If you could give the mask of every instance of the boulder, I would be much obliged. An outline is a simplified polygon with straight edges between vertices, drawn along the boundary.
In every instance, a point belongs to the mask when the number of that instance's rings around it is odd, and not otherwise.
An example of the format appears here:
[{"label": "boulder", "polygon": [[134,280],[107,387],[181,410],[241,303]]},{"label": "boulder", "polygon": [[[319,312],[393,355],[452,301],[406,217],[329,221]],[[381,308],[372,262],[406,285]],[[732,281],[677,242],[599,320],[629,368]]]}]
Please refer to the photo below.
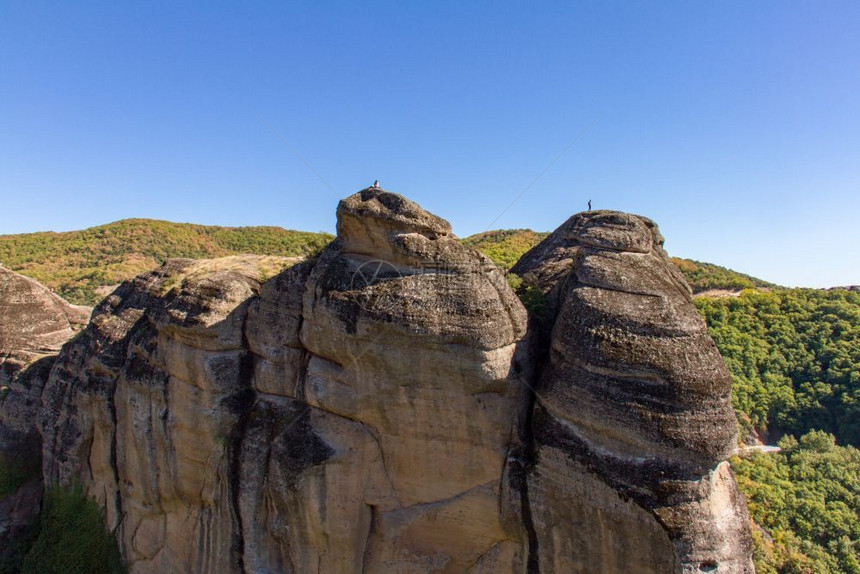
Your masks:
[{"label": "boulder", "polygon": [[86,325],[91,309],[70,304],[36,281],[0,266],[0,386],[8,386],[16,373],[30,363],[42,357],[55,355],[63,344]]}]

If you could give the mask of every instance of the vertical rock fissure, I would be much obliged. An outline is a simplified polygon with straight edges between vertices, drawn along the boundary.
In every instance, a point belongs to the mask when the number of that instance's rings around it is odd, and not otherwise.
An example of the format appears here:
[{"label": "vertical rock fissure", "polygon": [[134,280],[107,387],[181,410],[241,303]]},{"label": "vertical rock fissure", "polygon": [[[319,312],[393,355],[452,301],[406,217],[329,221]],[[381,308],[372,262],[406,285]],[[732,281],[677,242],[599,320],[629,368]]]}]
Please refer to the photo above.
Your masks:
[{"label": "vertical rock fissure", "polygon": [[110,448],[109,459],[116,487],[114,495],[114,501],[116,512],[116,523],[112,530],[114,533],[119,532],[124,517],[122,496],[121,491],[121,475],[118,462],[117,443],[117,433],[118,423],[116,405],[116,395],[118,388],[115,379],[113,391],[106,396],[106,402],[112,427],[111,432]]},{"label": "vertical rock fissure", "polygon": [[230,502],[231,513],[236,523],[236,527],[233,534],[232,549],[233,555],[238,571],[244,572],[245,535],[240,503],[242,448],[243,439],[246,434],[251,412],[256,399],[256,393],[251,386],[254,370],[254,355],[250,350],[246,332],[247,314],[243,318],[243,323],[240,330],[242,337],[242,347],[246,350],[240,359],[239,368],[239,381],[248,387],[240,393],[246,396],[240,401],[241,407],[237,422],[232,430],[230,438],[229,482]]},{"label": "vertical rock fissure", "polygon": [[376,506],[372,505],[368,505],[370,509],[370,517],[368,531],[365,540],[365,546],[362,558],[362,573],[369,572],[368,567],[368,561],[371,544],[376,525],[378,510]]},{"label": "vertical rock fissure", "polygon": [[[532,574],[540,574],[539,547],[539,541],[533,518],[528,486],[528,476],[534,469],[536,455],[532,425],[534,406],[537,397],[533,384],[528,384],[527,399],[527,405],[522,432],[522,444],[520,451],[515,458],[516,472],[516,478],[521,498],[521,515],[528,542],[527,555],[527,573]],[[540,369],[536,368],[534,372],[539,373]]]},{"label": "vertical rock fissure", "polygon": [[539,315],[528,309],[528,331],[526,342],[530,363],[525,372],[521,373],[527,387],[523,419],[519,432],[522,445],[516,457],[518,487],[521,494],[521,515],[528,542],[527,555],[527,573],[532,574],[540,574],[540,542],[535,524],[529,491],[528,478],[535,469],[537,454],[534,432],[534,419],[535,407],[540,398],[537,390],[545,368],[549,363],[552,322],[553,318]]}]

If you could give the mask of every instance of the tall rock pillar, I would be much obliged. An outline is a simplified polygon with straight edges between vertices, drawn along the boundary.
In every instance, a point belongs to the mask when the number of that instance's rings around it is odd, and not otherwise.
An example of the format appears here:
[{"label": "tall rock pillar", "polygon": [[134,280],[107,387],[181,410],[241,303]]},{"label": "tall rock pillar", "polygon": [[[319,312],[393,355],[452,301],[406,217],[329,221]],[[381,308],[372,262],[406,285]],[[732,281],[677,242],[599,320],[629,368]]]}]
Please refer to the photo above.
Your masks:
[{"label": "tall rock pillar", "polygon": [[533,421],[536,461],[526,481],[541,572],[624,573],[708,572],[737,573],[753,571],[747,510],[726,461],[736,444],[736,426],[730,400],[730,378],[723,361],[691,301],[691,291],[662,248],[663,239],[654,223],[643,217],[616,212],[594,211],[575,215],[520,260],[513,270],[529,285],[545,294],[549,311],[543,322],[546,361],[537,385]]}]

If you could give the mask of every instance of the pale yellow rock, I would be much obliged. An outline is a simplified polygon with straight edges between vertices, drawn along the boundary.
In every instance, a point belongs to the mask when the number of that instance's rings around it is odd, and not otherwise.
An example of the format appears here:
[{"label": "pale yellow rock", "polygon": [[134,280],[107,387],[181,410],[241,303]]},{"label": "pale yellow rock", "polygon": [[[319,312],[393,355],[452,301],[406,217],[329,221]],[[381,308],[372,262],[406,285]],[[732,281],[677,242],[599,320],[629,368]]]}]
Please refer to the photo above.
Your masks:
[{"label": "pale yellow rock", "polygon": [[230,449],[242,412],[251,405],[248,354],[244,331],[248,302],[259,289],[258,278],[288,262],[275,258],[235,257],[203,261],[177,260],[122,286],[97,310],[93,322],[68,355],[61,357],[45,389],[46,417],[42,424],[42,435],[50,442],[45,461],[46,476],[63,484],[81,480],[89,494],[106,506],[108,526],[116,530],[131,573],[230,572],[238,567],[235,545],[240,536],[232,502],[234,496],[231,475],[234,471]]}]

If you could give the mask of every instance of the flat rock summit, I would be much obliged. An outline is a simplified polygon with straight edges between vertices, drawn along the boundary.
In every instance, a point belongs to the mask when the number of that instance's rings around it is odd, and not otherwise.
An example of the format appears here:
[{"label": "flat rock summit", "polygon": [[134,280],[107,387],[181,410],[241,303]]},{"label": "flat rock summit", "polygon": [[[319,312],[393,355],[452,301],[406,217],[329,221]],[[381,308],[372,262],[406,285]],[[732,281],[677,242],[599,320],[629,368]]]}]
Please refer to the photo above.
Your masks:
[{"label": "flat rock summit", "polygon": [[245,256],[211,260],[174,259],[121,285],[93,310],[91,320],[27,279],[0,268],[0,346],[6,358],[0,408],[0,456],[41,460],[42,478],[0,502],[0,539],[15,528],[8,508],[37,507],[42,485],[79,485],[106,509],[107,527],[116,533],[123,556],[132,573],[753,573],[748,513],[726,460],[737,444],[728,371],[692,302],[690,289],[668,259],[657,226],[645,217],[604,210],[576,214],[527,254],[513,268],[537,304],[528,311],[491,260],[460,243],[446,221],[397,194],[370,187],[339,202],[336,239],[313,260],[279,262],[287,269],[269,278],[272,258]]}]

